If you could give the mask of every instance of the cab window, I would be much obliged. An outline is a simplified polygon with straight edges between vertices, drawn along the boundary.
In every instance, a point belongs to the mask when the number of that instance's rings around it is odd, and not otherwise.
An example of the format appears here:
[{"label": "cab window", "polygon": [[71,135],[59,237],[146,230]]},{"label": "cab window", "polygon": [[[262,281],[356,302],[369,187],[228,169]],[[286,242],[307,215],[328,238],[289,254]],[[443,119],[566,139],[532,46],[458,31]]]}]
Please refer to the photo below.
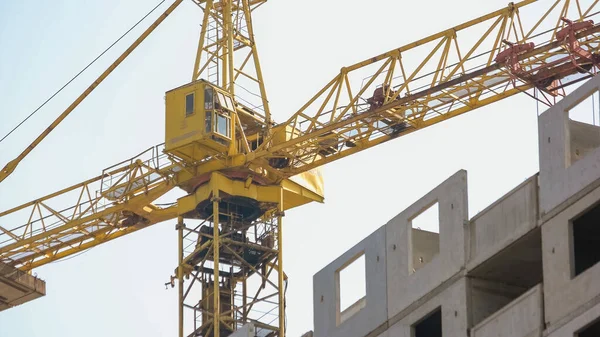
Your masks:
[{"label": "cab window", "polygon": [[224,136],[228,138],[230,138],[230,119],[229,117],[219,113],[217,115],[216,113],[215,128],[217,133]]},{"label": "cab window", "polygon": [[213,109],[214,95],[213,88],[211,87],[206,87],[204,93],[204,106],[205,110],[211,110]]},{"label": "cab window", "polygon": [[210,111],[206,111],[205,114],[205,132],[208,133],[212,132],[212,112]]},{"label": "cab window", "polygon": [[194,112],[194,93],[190,93],[185,96],[185,111],[186,117],[193,114]]}]

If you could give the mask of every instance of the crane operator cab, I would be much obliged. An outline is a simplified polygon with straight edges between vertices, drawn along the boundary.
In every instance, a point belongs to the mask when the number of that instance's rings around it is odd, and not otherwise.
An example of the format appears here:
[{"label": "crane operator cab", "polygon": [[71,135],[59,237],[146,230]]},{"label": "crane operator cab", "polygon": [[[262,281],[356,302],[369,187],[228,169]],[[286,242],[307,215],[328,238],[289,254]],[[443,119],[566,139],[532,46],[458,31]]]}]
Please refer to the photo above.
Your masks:
[{"label": "crane operator cab", "polygon": [[227,153],[232,143],[234,128],[232,121],[235,115],[235,105],[231,95],[227,92],[203,80],[199,80],[171,90],[166,93],[166,128],[165,151],[174,155],[186,161],[194,162],[205,158],[216,153]]}]

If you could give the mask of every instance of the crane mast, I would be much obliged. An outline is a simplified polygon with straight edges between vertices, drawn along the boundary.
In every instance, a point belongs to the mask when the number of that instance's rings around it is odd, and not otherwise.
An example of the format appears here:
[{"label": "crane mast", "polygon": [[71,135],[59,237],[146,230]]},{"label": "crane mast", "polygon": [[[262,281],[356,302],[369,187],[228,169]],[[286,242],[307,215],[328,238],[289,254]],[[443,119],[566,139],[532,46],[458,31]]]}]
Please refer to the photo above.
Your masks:
[{"label": "crane mast", "polygon": [[[600,57],[600,26],[590,21],[598,14],[598,2],[553,0],[542,10],[536,0],[526,0],[344,68],[284,123],[273,122],[253,32],[252,13],[267,0],[192,0],[202,11],[202,27],[190,82],[166,92],[165,142],[105,170],[97,177],[0,213],[0,262],[27,271],[163,221],[176,219],[178,235],[178,263],[167,285],[179,288],[179,336],[225,337],[249,323],[259,336],[285,336],[285,294],[287,279],[283,270],[282,224],[285,211],[314,201],[324,202],[320,166],[522,92],[551,105],[563,96],[567,87],[597,74]],[[175,188],[185,191],[187,195],[166,206],[156,204],[156,200]],[[531,8],[528,16],[522,18],[521,11]],[[182,1],[176,1],[168,10],[172,10]]]}]

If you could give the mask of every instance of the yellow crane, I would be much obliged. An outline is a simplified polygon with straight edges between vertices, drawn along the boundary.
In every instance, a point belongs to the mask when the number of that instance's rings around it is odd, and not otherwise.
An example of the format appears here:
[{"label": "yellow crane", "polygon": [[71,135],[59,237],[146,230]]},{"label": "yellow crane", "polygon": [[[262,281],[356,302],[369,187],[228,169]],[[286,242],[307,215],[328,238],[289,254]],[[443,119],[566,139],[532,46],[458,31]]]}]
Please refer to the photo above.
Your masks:
[{"label": "yellow crane", "polygon": [[[550,105],[564,94],[565,88],[591,77],[598,72],[600,26],[590,20],[598,14],[598,1],[545,0],[546,10],[521,15],[535,0],[523,1],[433,35],[345,67],[285,122],[276,122],[270,110],[254,36],[252,13],[267,0],[192,0],[203,12],[202,27],[190,82],[166,92],[165,142],[107,169],[94,178],[0,213],[0,262],[25,272],[160,222],[177,219],[179,262],[169,283],[179,289],[179,336],[227,336],[247,323],[253,323],[261,336],[285,336],[285,276],[282,255],[282,220],[286,210],[324,199],[320,166],[519,93],[527,93]],[[183,2],[177,0],[24,151],[0,171],[0,181],[6,180],[19,163]],[[166,206],[154,202],[177,187],[187,194]],[[277,312],[277,320],[265,318],[260,312]],[[184,323],[185,310],[193,313],[193,321]],[[48,206],[60,199],[61,209]]]}]

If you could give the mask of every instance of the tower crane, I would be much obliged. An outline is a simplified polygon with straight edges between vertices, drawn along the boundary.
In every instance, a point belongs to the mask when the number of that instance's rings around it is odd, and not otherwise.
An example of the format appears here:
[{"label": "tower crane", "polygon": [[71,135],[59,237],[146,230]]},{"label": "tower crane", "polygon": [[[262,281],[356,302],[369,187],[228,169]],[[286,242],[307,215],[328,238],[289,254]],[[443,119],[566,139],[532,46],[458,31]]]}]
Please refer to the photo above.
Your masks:
[{"label": "tower crane", "polygon": [[[167,220],[177,221],[179,261],[167,285],[178,288],[179,316],[179,336],[226,337],[247,323],[254,324],[258,336],[285,336],[285,292],[287,279],[282,258],[282,222],[286,210],[324,200],[323,179],[318,167],[522,92],[551,106],[572,86],[598,73],[600,28],[593,20],[599,9],[598,1],[568,0],[541,1],[547,8],[525,14],[537,0],[526,0],[411,43],[345,67],[287,120],[277,123],[270,109],[255,40],[252,13],[268,1],[264,0],[192,0],[203,12],[197,52],[190,82],[166,92],[165,142],[102,171],[98,176],[0,213],[0,262],[25,272]],[[15,160],[9,162],[0,172],[0,182],[8,178],[20,162],[183,2],[177,0]],[[177,188],[186,194],[169,205],[159,204],[155,201]],[[260,312],[276,312],[277,320],[266,319]]]}]

